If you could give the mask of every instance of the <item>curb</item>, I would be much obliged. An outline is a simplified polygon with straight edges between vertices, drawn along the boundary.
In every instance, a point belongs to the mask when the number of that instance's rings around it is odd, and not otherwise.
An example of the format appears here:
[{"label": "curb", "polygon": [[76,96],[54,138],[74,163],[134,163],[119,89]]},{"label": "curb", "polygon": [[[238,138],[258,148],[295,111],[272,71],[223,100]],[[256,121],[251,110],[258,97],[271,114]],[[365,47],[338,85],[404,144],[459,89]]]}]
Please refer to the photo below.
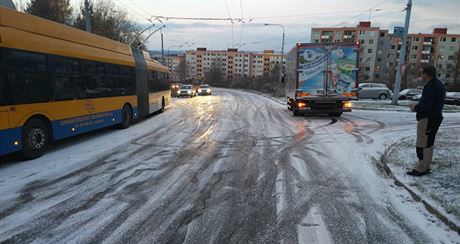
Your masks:
[{"label": "curb", "polygon": [[408,191],[414,200],[423,204],[426,210],[437,217],[441,221],[450,229],[460,234],[460,226],[458,225],[447,216],[442,213],[436,209],[436,207],[432,205],[426,200],[421,196],[397,178],[393,173],[391,169],[388,164],[388,154],[391,150],[396,144],[395,142],[394,144],[390,145],[380,157],[380,161],[387,176],[394,180],[395,185],[402,187],[407,191]]}]

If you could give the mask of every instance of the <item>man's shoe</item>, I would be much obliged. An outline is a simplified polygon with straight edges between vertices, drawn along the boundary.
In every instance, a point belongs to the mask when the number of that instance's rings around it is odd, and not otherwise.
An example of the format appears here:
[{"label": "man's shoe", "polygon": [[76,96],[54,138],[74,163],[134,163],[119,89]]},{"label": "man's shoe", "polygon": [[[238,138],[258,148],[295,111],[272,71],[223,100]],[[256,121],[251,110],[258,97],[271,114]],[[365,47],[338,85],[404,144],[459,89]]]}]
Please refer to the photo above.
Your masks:
[{"label": "man's shoe", "polygon": [[408,170],[407,175],[418,177],[420,177],[426,175],[430,173],[430,172],[429,168],[428,170],[424,172],[420,172],[415,170],[409,171]]}]

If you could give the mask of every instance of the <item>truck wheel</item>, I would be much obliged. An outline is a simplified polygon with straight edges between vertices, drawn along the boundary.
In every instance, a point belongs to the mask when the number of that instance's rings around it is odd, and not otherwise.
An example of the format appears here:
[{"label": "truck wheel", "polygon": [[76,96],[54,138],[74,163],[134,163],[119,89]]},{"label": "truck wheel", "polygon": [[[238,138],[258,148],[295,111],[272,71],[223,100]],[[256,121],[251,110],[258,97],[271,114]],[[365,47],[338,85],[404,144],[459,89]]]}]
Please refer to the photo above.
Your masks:
[{"label": "truck wheel", "polygon": [[293,111],[293,115],[296,117],[300,116],[301,115],[300,111],[299,111],[295,109],[291,110]]},{"label": "truck wheel", "polygon": [[37,158],[43,155],[48,145],[49,141],[49,133],[48,128],[42,120],[38,119],[32,119],[26,123],[23,128],[22,133],[22,137],[23,145],[21,155],[23,158],[28,160]]},{"label": "truck wheel", "polygon": [[340,113],[334,113],[328,114],[332,117],[339,117],[343,114],[339,112]]},{"label": "truck wheel", "polygon": [[119,126],[120,129],[124,129],[129,128],[132,120],[132,112],[131,108],[127,105],[124,105],[122,111],[122,122]]},{"label": "truck wheel", "polygon": [[387,94],[380,94],[378,97],[379,100],[386,100],[388,98]]}]

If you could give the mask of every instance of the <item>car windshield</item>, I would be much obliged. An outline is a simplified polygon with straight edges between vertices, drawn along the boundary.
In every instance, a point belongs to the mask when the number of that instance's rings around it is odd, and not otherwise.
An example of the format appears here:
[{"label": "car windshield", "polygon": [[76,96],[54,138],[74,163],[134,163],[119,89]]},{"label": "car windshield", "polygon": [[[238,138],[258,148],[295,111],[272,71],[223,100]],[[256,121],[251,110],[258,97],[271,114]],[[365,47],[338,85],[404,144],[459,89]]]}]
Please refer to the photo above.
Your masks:
[{"label": "car windshield", "polygon": [[201,85],[200,88],[209,88],[209,86],[207,85]]},{"label": "car windshield", "polygon": [[192,89],[192,86],[190,85],[183,85],[182,84],[181,89]]}]

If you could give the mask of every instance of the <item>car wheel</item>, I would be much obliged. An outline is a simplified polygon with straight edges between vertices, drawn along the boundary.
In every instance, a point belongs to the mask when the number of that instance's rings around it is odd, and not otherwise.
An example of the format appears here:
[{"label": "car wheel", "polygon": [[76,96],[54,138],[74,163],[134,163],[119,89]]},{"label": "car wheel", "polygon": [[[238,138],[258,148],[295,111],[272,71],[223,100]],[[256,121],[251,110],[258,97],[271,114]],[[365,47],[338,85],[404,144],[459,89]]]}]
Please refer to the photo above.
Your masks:
[{"label": "car wheel", "polygon": [[21,153],[22,157],[28,160],[37,158],[43,155],[48,145],[49,141],[49,132],[47,127],[43,120],[37,119],[32,119],[27,122],[23,128],[22,135],[23,147]]},{"label": "car wheel", "polygon": [[379,100],[387,100],[388,99],[388,95],[386,94],[380,94],[378,97]]}]

